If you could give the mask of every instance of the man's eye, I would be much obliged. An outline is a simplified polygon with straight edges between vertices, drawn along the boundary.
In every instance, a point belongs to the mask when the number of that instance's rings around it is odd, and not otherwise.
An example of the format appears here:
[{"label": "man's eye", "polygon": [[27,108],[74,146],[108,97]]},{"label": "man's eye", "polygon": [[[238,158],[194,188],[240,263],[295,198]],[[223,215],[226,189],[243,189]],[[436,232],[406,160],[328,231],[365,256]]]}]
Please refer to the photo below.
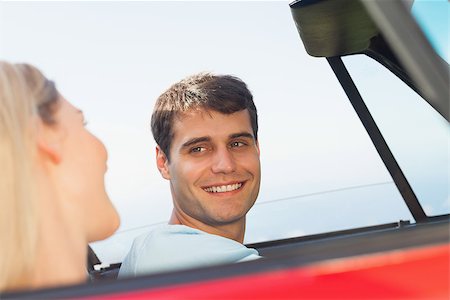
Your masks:
[{"label": "man's eye", "polygon": [[202,152],[206,150],[204,147],[196,147],[192,148],[190,152],[193,153],[197,153]]},{"label": "man's eye", "polygon": [[233,148],[234,147],[241,147],[245,145],[245,143],[241,142],[239,142],[235,141],[237,142],[233,142],[229,145]]}]

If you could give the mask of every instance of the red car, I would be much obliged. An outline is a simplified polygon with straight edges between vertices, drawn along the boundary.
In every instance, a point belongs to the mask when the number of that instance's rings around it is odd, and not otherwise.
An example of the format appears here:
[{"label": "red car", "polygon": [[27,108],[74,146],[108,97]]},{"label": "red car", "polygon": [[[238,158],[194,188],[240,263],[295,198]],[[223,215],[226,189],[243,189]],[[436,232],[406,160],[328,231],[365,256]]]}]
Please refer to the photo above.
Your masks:
[{"label": "red car", "polygon": [[[424,208],[428,199],[419,199],[396,159],[366,101],[370,97],[361,92],[366,87],[355,74],[359,71],[347,70],[346,61],[356,56],[371,59],[403,81],[405,85],[436,111],[448,126],[449,116],[449,65],[435,50],[411,13],[409,5],[402,1],[346,0],[298,0],[290,4],[293,19],[307,52],[312,56],[327,60],[387,169],[413,218],[392,223],[252,244],[247,246],[257,249],[264,259],[236,264],[201,268],[116,280],[120,262],[103,268],[95,253],[91,250],[89,258],[89,272],[92,283],[20,293],[4,294],[1,298],[22,299],[82,298],[91,299],[196,299],[201,298],[218,299],[347,298],[405,298],[450,299],[450,254],[449,211],[436,215],[431,214]],[[376,90],[384,86],[374,86]]]}]

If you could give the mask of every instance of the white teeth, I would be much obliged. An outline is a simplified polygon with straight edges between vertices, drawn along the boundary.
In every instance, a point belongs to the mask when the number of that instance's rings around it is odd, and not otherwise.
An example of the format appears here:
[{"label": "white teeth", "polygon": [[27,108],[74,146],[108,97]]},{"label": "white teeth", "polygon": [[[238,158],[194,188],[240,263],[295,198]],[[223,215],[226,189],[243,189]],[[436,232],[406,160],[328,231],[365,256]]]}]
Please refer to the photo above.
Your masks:
[{"label": "white teeth", "polygon": [[242,185],[242,183],[235,183],[237,184],[219,186],[215,186],[206,188],[203,189],[207,192],[217,193],[228,192],[233,191],[240,188]]}]

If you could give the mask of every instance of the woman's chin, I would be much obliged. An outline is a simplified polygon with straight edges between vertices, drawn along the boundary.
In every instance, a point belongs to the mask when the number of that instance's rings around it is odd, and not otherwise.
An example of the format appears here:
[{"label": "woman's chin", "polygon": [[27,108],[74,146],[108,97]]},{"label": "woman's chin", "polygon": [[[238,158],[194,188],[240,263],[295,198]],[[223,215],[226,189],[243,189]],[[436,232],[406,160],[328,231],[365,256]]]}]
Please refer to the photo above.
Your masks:
[{"label": "woman's chin", "polygon": [[113,235],[120,226],[120,218],[117,211],[111,205],[111,212],[108,214],[105,213],[105,211],[101,212],[104,217],[102,217],[102,220],[97,220],[100,222],[95,222],[95,228],[92,228],[92,232],[88,233],[88,242],[93,242],[103,240]]}]

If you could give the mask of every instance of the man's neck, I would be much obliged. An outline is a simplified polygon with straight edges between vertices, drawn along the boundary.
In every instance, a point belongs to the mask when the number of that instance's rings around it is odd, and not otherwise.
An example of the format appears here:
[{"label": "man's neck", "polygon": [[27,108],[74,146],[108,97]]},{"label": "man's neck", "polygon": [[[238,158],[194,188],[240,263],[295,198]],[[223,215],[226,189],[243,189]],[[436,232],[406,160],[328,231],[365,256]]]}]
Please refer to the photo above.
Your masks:
[{"label": "man's neck", "polygon": [[242,219],[232,223],[214,226],[210,225],[194,219],[186,217],[177,213],[174,208],[170,219],[168,224],[175,225],[183,225],[209,233],[217,235],[234,240],[240,243],[243,243],[245,231],[245,216]]}]

